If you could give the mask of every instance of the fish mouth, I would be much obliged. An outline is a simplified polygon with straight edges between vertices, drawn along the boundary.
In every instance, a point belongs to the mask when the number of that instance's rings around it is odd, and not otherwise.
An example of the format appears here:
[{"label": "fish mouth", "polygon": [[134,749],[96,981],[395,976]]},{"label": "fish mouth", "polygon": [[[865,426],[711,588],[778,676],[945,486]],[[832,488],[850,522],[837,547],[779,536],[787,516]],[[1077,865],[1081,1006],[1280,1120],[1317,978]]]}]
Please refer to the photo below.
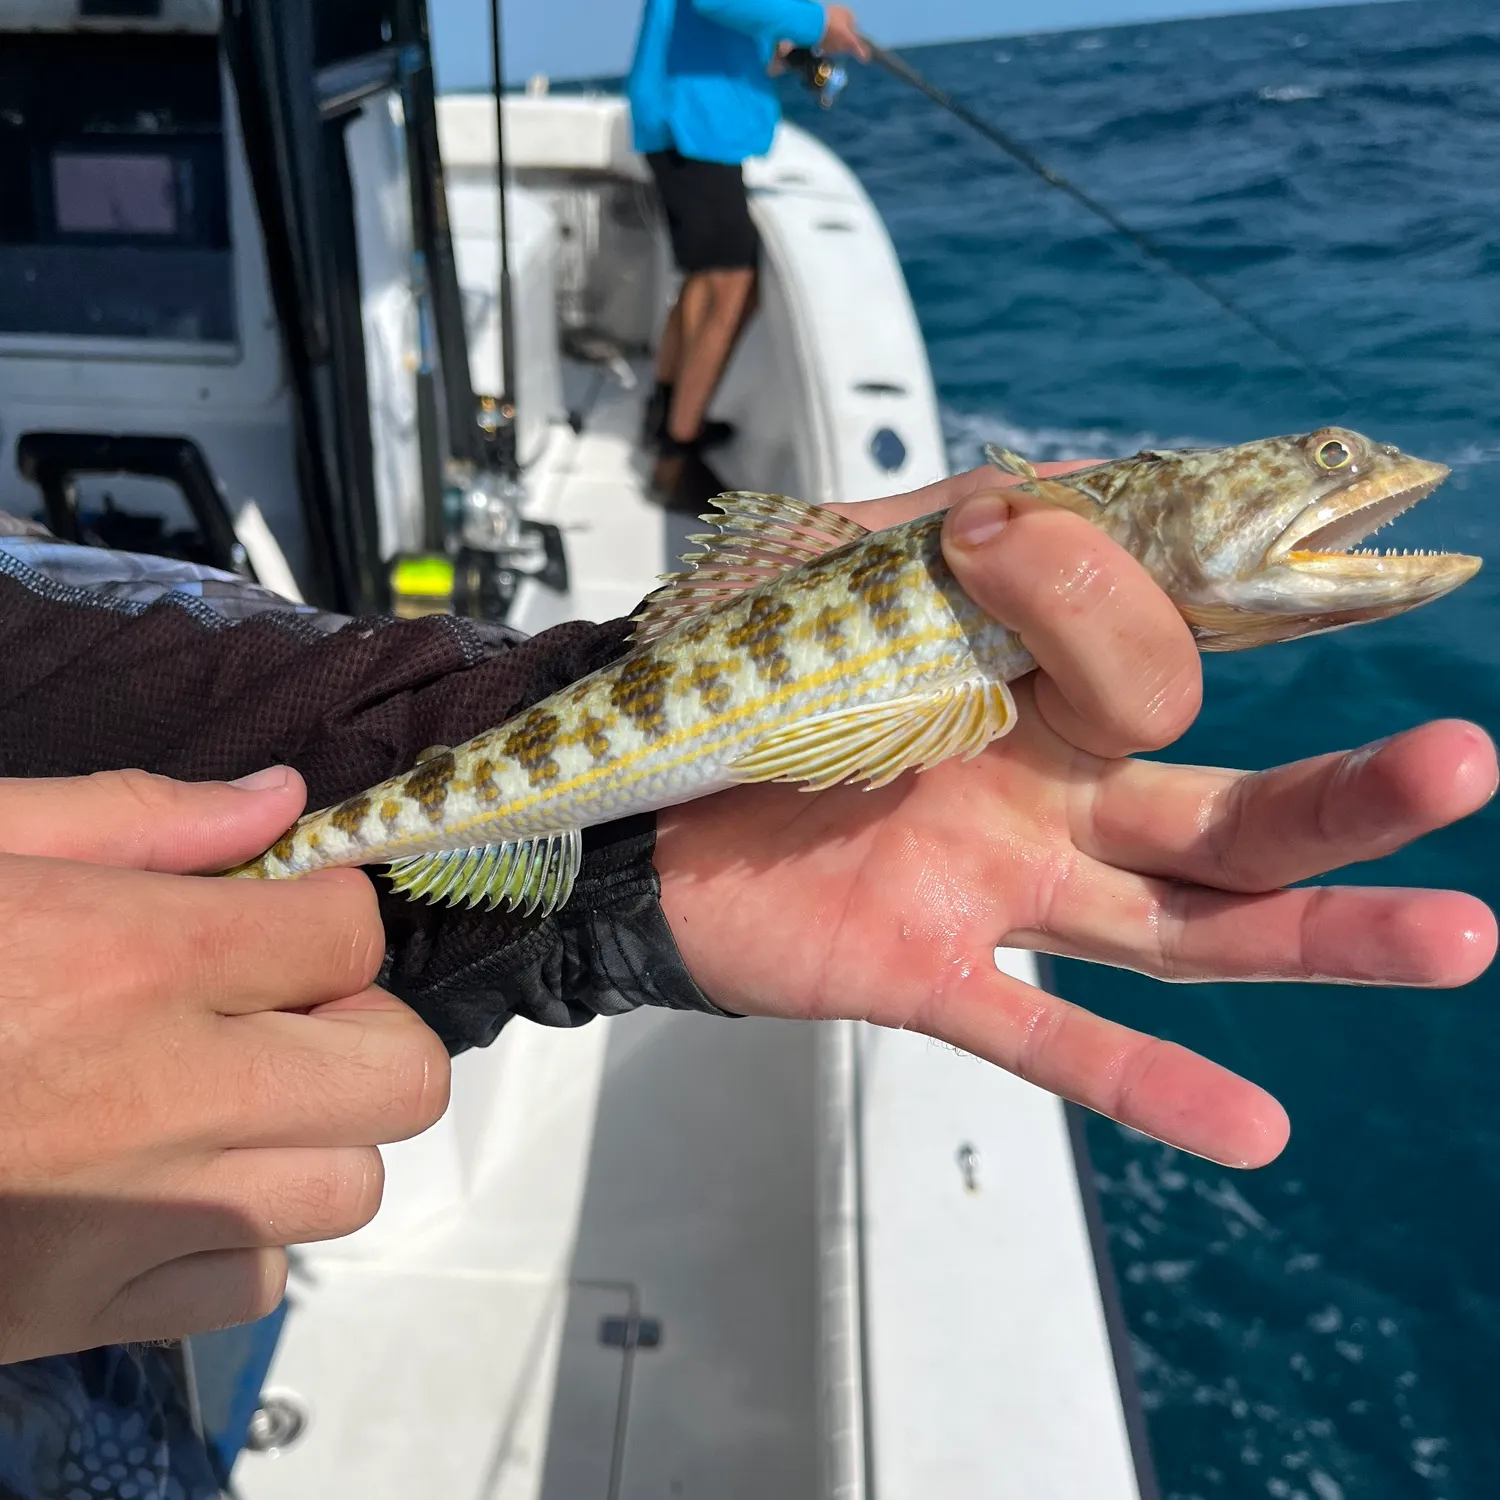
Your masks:
[{"label": "fish mouth", "polygon": [[1284,532],[1267,555],[1267,562],[1352,583],[1380,581],[1388,590],[1407,582],[1423,593],[1448,591],[1472,576],[1482,564],[1478,557],[1439,552],[1361,548],[1355,546],[1430,495],[1452,472],[1446,465],[1402,457],[1308,506]]}]

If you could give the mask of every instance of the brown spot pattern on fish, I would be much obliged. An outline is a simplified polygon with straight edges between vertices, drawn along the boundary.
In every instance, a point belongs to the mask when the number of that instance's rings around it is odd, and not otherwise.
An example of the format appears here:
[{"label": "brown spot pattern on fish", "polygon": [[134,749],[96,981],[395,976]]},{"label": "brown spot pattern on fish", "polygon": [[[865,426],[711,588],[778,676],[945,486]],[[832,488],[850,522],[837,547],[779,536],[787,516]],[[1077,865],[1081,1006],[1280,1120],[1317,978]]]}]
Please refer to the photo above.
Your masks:
[{"label": "brown spot pattern on fish", "polygon": [[726,632],[727,643],[733,648],[745,651],[758,673],[773,683],[784,681],[790,672],[790,663],[785,651],[785,628],[795,619],[795,609],[786,600],[763,594],[752,599],[746,622]]},{"label": "brown spot pattern on fish", "polygon": [[482,757],[473,762],[473,789],[476,797],[482,804],[491,804],[499,800],[501,794],[500,789],[494,780],[495,764],[490,758]]},{"label": "brown spot pattern on fish", "polygon": [[889,543],[877,543],[864,546],[859,562],[849,571],[849,591],[863,600],[877,634],[890,636],[899,633],[908,621],[908,611],[902,603],[902,575],[910,560],[900,547]]},{"label": "brown spot pattern on fish", "polygon": [[644,655],[625,661],[610,689],[610,700],[613,707],[626,715],[640,732],[649,740],[660,738],[667,730],[666,707],[668,689],[675,670],[670,662]]},{"label": "brown spot pattern on fish", "polygon": [[577,737],[596,765],[600,764],[608,758],[610,751],[610,741],[605,731],[610,727],[607,721],[592,714],[585,714],[581,721]]},{"label": "brown spot pattern on fish", "polygon": [[702,644],[711,634],[716,624],[711,616],[704,615],[689,620],[679,627],[682,641],[694,644]]},{"label": "brown spot pattern on fish", "polygon": [[419,805],[430,822],[436,824],[442,821],[444,806],[456,772],[455,756],[452,751],[444,751],[423,762],[407,775],[403,790]]},{"label": "brown spot pattern on fish", "polygon": [[503,739],[501,749],[523,768],[532,787],[548,785],[560,776],[560,768],[554,756],[560,740],[561,723],[556,714],[543,709],[533,709],[522,717]]},{"label": "brown spot pattern on fish", "polygon": [[361,794],[350,798],[331,809],[327,818],[328,824],[351,838],[357,837],[370,811],[372,804],[368,794]]},{"label": "brown spot pattern on fish", "polygon": [[283,864],[290,864],[295,854],[296,825],[288,831],[271,847],[270,853],[276,860]]},{"label": "brown spot pattern on fish", "polygon": [[825,606],[818,614],[811,627],[811,635],[828,653],[837,657],[841,656],[850,648],[845,628],[855,614],[853,608],[846,604]]},{"label": "brown spot pattern on fish", "polygon": [[402,810],[401,802],[392,797],[388,797],[383,800],[379,812],[382,821],[389,830],[396,825],[400,818]]},{"label": "brown spot pattern on fish", "polygon": [[695,662],[687,680],[687,687],[697,692],[703,707],[712,713],[719,713],[728,707],[732,699],[732,691],[723,680],[723,662],[716,660]]}]

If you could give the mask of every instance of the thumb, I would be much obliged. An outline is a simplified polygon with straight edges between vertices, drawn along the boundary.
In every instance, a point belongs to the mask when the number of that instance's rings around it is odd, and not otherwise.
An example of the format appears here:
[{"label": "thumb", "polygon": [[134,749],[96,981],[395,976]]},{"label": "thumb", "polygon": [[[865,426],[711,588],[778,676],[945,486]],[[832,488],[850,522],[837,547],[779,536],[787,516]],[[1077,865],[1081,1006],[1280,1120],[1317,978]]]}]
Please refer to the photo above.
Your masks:
[{"label": "thumb", "polygon": [[291,823],[305,806],[306,787],[298,772],[279,765],[233,782],[183,782],[137,770],[114,771],[73,778],[0,778],[0,853],[40,856],[170,873],[209,873],[229,867],[263,852]]}]

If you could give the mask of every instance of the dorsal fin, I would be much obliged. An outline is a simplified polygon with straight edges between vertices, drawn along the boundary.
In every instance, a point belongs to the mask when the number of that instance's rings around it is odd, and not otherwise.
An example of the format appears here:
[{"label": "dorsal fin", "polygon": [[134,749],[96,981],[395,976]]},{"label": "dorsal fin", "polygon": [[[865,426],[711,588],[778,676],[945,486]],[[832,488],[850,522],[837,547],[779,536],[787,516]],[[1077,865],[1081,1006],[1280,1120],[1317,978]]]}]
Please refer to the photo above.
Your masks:
[{"label": "dorsal fin", "polygon": [[1012,451],[993,444],[985,444],[983,450],[985,458],[990,464],[1003,472],[1028,480],[1034,480],[1038,478],[1036,469],[1030,462]]},{"label": "dorsal fin", "polygon": [[1035,466],[1014,452],[987,443],[984,448],[985,457],[990,464],[1003,472],[1019,477],[1026,482],[1019,488],[1053,506],[1072,512],[1090,521],[1098,521],[1102,507],[1097,502],[1070,485],[1039,477]]},{"label": "dorsal fin", "polygon": [[723,514],[700,517],[718,527],[716,532],[691,536],[687,540],[705,547],[702,552],[683,556],[686,571],[663,576],[663,586],[649,595],[637,619],[631,642],[639,646],[656,639],[690,617],[870,534],[864,528],[833,511],[784,496],[749,492],[729,492],[710,501]]}]

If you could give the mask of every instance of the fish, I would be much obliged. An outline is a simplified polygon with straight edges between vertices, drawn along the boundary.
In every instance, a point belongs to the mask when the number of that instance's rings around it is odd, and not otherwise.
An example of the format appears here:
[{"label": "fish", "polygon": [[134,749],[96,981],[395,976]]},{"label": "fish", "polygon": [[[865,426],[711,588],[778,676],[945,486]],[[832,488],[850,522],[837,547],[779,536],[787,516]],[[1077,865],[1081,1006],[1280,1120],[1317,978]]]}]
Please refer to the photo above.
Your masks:
[{"label": "fish", "polygon": [[[639,607],[626,655],[457,747],[432,746],[409,771],[300,820],[264,855],[225,873],[243,878],[292,878],[324,867],[385,865],[395,888],[414,898],[546,916],[568,901],[581,864],[583,829],[755,782],[788,782],[813,792],[848,782],[877,788],[955,757],[971,759],[1013,728],[1018,710],[1008,685],[1036,667],[1020,638],[969,600],[942,557],[943,510],[873,533],[838,512],[782,496],[732,491],[712,501],[714,531],[690,538],[700,548]],[[1443,596],[1474,575],[1482,560],[1460,554],[1358,550],[1356,545],[1432,492],[1450,471],[1341,427],[1217,448],[1147,451],[1049,478],[1008,450],[988,449],[989,462],[1019,481],[1009,491],[1086,518],[1136,557],[1175,604],[1203,651],[1241,650],[1388,617]]]}]

